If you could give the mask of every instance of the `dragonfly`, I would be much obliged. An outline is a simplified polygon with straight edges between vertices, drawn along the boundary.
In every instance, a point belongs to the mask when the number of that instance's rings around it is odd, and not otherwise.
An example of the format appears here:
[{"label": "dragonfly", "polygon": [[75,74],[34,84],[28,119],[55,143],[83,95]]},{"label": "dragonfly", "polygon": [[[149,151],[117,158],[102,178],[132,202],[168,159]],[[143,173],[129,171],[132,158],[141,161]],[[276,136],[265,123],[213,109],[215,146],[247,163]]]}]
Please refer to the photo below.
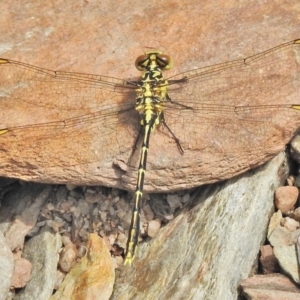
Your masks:
[{"label": "dragonfly", "polygon": [[[112,166],[116,157],[125,159],[130,168],[129,175],[136,184],[133,211],[126,251],[125,263],[131,264],[136,254],[139,232],[140,204],[144,190],[146,169],[149,183],[156,181],[153,174],[159,174],[167,181],[174,177],[181,181],[183,169],[193,164],[198,174],[208,165],[215,165],[217,171],[211,170],[206,176],[215,181],[226,177],[236,163],[239,173],[261,162],[260,152],[264,153],[264,161],[279,152],[294,134],[299,125],[300,95],[299,81],[300,71],[300,38],[246,58],[184,72],[165,79],[164,72],[172,67],[172,61],[167,55],[155,50],[147,52],[136,60],[136,68],[142,72],[140,79],[131,81],[106,76],[50,70],[0,57],[0,175],[32,180],[53,181],[53,177],[60,173],[61,182],[76,182],[76,178],[88,179],[88,184],[107,183],[106,178],[100,176],[103,170],[112,170],[105,176],[119,179],[120,175]],[[182,189],[199,183],[186,184],[183,180]],[[245,163],[250,156],[253,164]],[[136,155],[136,148],[140,148],[140,154]],[[196,174],[190,174],[190,182]],[[56,165],[64,166],[60,171]]]}]

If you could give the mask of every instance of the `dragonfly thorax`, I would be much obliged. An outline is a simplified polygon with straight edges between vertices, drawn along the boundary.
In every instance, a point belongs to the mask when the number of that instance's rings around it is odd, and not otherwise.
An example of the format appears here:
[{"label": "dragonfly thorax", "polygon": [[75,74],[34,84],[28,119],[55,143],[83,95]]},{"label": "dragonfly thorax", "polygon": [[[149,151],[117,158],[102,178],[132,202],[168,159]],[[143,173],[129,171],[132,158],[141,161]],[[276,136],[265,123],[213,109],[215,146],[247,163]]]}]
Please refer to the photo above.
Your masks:
[{"label": "dragonfly thorax", "polygon": [[152,119],[156,119],[155,120],[154,124],[159,124],[161,114],[164,106],[164,102],[167,98],[167,90],[168,82],[164,78],[162,70],[170,69],[172,65],[172,61],[168,56],[163,54],[159,51],[152,51],[145,53],[147,54],[138,57],[135,64],[137,68],[143,72],[141,77],[139,86],[136,90],[137,95],[135,108],[140,114],[142,119],[141,124],[142,126]]}]

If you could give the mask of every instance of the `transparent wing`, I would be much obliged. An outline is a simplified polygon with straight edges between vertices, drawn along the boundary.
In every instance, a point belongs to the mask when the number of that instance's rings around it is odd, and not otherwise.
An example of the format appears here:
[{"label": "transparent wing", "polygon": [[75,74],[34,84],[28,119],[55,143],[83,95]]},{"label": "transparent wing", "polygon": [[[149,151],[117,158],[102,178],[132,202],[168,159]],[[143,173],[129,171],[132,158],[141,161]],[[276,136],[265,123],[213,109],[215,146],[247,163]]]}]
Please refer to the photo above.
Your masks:
[{"label": "transparent wing", "polygon": [[[273,148],[272,137],[286,134],[285,128],[288,123],[294,123],[295,129],[299,126],[299,112],[290,106],[300,102],[300,88],[299,84],[300,68],[300,41],[296,40],[279,46],[248,58],[198,69],[176,75],[168,79],[170,83],[169,92],[172,101],[188,106],[190,109],[171,103],[166,103],[165,116],[166,122],[173,132],[181,141],[183,148],[194,149],[199,149],[203,151],[230,153],[237,151],[242,152],[250,152],[267,147]],[[179,79],[182,83],[171,83]]]},{"label": "transparent wing", "polygon": [[[134,86],[125,81],[109,77],[87,74],[53,71],[10,60],[0,59],[0,132],[5,133],[0,136],[0,155],[17,160],[19,156],[23,157],[24,167],[34,163],[38,159],[41,165],[50,161],[54,165],[68,157],[68,166],[84,164],[91,162],[106,163],[120,153],[128,151],[128,145],[133,145],[139,126],[139,115],[134,111],[135,97]],[[128,139],[128,144],[124,144],[124,137]]]}]

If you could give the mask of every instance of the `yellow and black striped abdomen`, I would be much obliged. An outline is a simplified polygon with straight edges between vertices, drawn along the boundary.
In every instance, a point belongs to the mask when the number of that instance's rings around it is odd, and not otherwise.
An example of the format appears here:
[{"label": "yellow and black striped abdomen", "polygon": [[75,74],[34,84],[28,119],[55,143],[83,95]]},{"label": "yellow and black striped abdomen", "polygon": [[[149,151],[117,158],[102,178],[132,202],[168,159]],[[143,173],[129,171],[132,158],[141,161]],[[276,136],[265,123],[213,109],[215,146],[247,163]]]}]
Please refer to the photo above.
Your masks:
[{"label": "yellow and black striped abdomen", "polygon": [[126,250],[126,254],[125,263],[131,265],[133,259],[135,254],[139,236],[140,228],[140,221],[141,201],[143,193],[143,188],[145,176],[146,169],[147,157],[149,147],[150,135],[154,125],[156,116],[148,123],[144,126],[144,135],[143,142],[141,150],[139,166],[137,179],[137,183],[134,198],[134,204],[130,229],[128,239]]}]

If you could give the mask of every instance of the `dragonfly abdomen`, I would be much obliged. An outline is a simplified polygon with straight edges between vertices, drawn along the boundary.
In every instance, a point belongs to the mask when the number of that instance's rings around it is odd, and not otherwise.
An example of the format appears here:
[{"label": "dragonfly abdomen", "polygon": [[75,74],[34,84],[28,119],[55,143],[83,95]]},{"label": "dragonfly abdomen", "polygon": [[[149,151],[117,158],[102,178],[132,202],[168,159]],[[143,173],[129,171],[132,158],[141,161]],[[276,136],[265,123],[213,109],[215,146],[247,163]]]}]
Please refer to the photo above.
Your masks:
[{"label": "dragonfly abdomen", "polygon": [[143,189],[145,177],[148,149],[149,149],[150,135],[157,117],[156,118],[153,114],[150,122],[146,122],[144,126],[144,135],[143,142],[141,150],[139,166],[138,171],[137,182],[134,199],[134,204],[131,223],[129,233],[126,252],[125,264],[131,265],[133,259],[135,255],[139,237],[140,227],[141,202],[143,194]]}]

